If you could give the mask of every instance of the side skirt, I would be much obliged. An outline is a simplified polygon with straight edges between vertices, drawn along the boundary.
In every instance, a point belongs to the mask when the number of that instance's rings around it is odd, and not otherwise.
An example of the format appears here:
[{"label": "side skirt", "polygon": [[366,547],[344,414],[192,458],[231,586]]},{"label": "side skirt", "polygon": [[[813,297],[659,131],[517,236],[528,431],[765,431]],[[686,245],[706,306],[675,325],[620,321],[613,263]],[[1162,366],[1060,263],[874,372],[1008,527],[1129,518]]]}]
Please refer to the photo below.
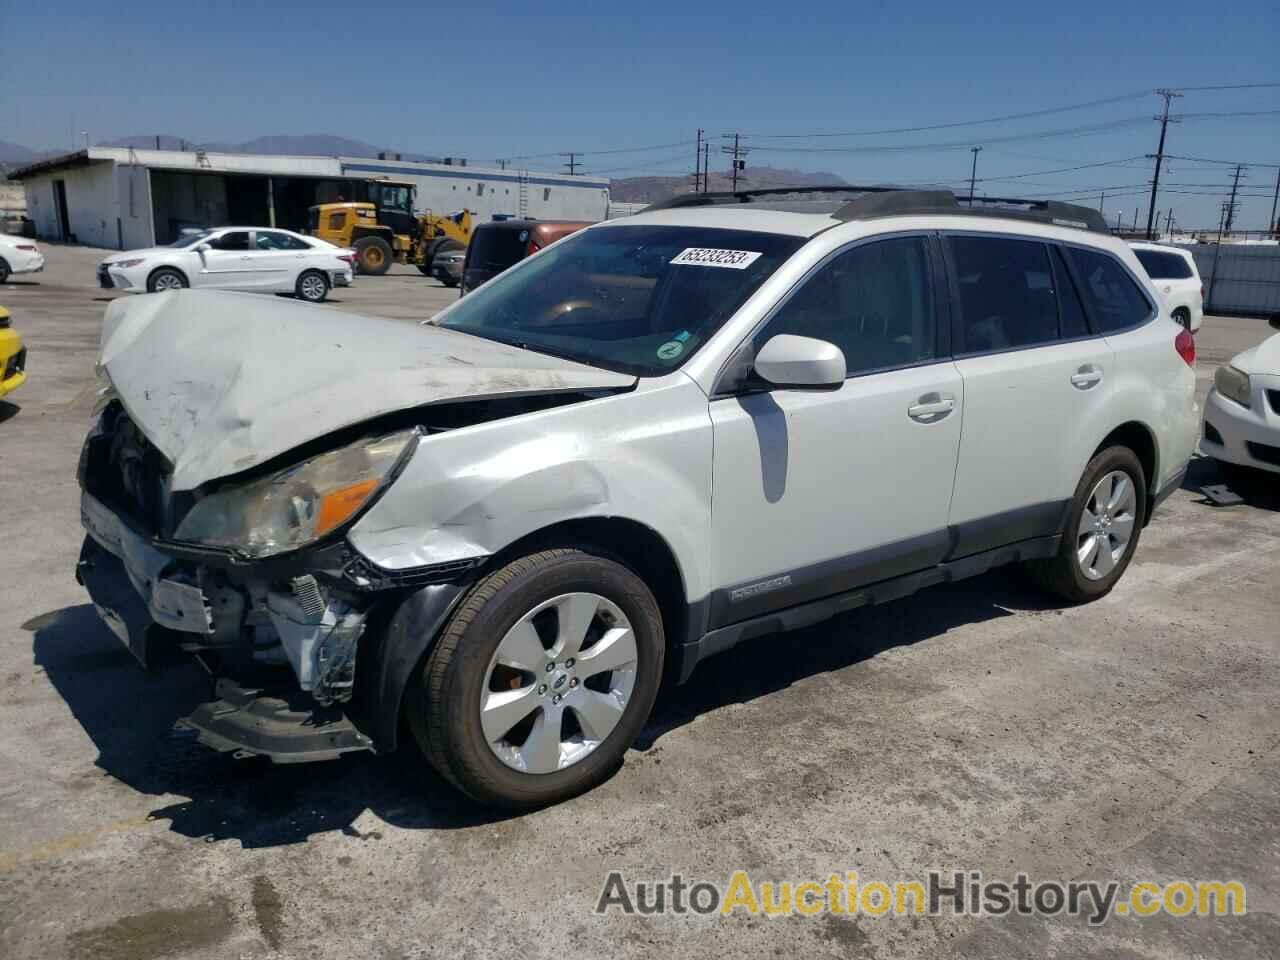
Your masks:
[{"label": "side skirt", "polygon": [[718,628],[683,646],[677,682],[685,683],[699,662],[755,637],[797,629],[818,623],[855,608],[883,603],[911,595],[923,588],[941,583],[958,581],[982,574],[995,567],[1026,560],[1048,558],[1056,555],[1061,543],[1061,534],[1020,541],[959,559],[940,563],[922,570],[899,576]]}]

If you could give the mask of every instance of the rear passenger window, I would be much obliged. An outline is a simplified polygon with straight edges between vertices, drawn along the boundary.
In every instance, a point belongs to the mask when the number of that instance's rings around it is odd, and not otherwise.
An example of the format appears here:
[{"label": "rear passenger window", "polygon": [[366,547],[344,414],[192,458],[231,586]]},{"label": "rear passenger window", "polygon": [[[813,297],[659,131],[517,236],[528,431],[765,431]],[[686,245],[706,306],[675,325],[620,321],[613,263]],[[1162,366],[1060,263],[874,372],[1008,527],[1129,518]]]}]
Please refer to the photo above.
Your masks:
[{"label": "rear passenger window", "polygon": [[774,335],[791,334],[823,339],[840,347],[844,353],[848,375],[935,359],[936,355],[936,316],[926,238],[904,237],[863,244],[838,255],[805,282],[757,336],[754,344],[757,351]]},{"label": "rear passenger window", "polygon": [[1053,259],[1059,305],[1060,327],[1062,340],[1087,336],[1089,332],[1081,300],[1064,259],[1061,248],[1054,247]]},{"label": "rear passenger window", "polygon": [[959,287],[963,339],[958,352],[969,353],[996,351],[1054,342],[1059,338],[1058,306],[1054,288],[1054,276],[1046,245],[1040,242],[1005,238],[955,236],[948,239]]},{"label": "rear passenger window", "polygon": [[1136,256],[1152,279],[1189,279],[1193,276],[1189,263],[1179,254],[1167,252],[1146,250],[1135,250]]},{"label": "rear passenger window", "polygon": [[1102,333],[1125,329],[1141,324],[1152,315],[1152,306],[1126,269],[1113,256],[1073,246],[1068,251],[1082,284],[1082,295],[1096,331]]}]

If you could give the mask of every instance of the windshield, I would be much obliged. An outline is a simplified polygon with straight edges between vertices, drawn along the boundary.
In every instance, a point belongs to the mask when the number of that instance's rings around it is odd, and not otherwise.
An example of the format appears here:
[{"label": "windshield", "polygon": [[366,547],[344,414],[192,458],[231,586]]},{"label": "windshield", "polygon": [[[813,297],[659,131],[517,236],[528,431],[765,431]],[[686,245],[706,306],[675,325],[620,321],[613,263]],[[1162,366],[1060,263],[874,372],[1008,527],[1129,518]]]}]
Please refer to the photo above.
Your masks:
[{"label": "windshield", "polygon": [[438,321],[440,326],[638,376],[660,376],[685,362],[803,242],[804,238],[736,230],[662,226],[612,226],[588,230],[572,235],[464,297]]},{"label": "windshield", "polygon": [[182,248],[191,246],[205,239],[210,235],[210,231],[202,231],[195,233],[185,234],[180,237],[167,246],[175,248]]}]

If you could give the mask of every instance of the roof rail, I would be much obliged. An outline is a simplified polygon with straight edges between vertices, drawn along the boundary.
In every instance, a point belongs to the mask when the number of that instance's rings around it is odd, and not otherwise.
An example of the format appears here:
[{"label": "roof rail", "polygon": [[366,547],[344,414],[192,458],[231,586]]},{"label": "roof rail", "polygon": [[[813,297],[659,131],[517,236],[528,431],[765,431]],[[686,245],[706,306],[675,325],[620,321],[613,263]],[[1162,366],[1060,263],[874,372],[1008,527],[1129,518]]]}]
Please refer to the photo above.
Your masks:
[{"label": "roof rail", "polygon": [[1101,213],[1091,208],[1050,200],[986,197],[958,197],[952,191],[940,189],[916,189],[882,186],[833,185],[773,188],[740,191],[680,195],[649,207],[645,211],[712,205],[747,204],[760,198],[796,194],[835,193],[856,193],[861,195],[838,208],[831,216],[836,219],[846,221],[919,214],[971,215],[1025,220],[1110,234]]}]

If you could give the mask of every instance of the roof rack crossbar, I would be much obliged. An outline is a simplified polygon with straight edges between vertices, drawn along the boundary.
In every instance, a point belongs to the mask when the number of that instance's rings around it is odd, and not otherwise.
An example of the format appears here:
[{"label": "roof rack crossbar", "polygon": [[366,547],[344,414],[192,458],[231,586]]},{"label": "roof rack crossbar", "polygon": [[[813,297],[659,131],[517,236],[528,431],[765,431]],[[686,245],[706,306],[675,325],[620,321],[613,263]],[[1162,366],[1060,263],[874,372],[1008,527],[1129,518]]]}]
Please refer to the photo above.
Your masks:
[{"label": "roof rack crossbar", "polygon": [[860,195],[842,206],[831,215],[835,219],[847,221],[916,214],[948,214],[1021,219],[1106,233],[1110,232],[1100,213],[1090,208],[1051,200],[987,197],[958,197],[948,189],[917,189],[878,185],[829,185],[768,188],[737,191],[684,194],[650,206],[647,210],[659,210],[712,205],[747,204],[758,198],[799,194],[856,193]]}]

